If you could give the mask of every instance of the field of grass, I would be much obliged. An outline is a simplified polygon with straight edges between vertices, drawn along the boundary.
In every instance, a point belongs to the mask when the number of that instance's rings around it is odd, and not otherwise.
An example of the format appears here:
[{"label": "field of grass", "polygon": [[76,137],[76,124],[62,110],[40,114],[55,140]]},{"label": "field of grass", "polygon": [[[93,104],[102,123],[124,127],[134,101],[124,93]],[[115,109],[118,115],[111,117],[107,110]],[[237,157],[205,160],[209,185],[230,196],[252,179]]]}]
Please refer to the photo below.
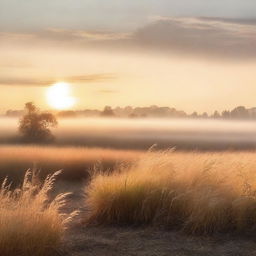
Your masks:
[{"label": "field of grass", "polygon": [[35,167],[40,170],[40,173],[43,178],[48,174],[62,169],[62,173],[59,178],[61,180],[77,182],[83,179],[87,179],[90,171],[94,169],[96,164],[105,170],[112,170],[119,163],[128,163],[134,161],[143,153],[139,151],[119,150],[96,148],[71,147],[37,146],[13,145],[0,145],[0,180],[3,180],[7,175],[13,182],[17,183],[21,182],[25,172],[27,169]]},{"label": "field of grass", "polygon": [[40,256],[55,255],[54,253],[60,246],[64,230],[70,216],[61,213],[61,209],[66,203],[66,198],[68,194],[60,194],[51,200],[49,194],[53,188],[55,180],[59,173],[57,171],[55,174],[48,176],[42,184],[40,183],[36,174],[31,171],[27,171],[24,178],[23,184],[14,190],[11,190],[7,180],[5,179],[1,186],[0,193],[0,255],[5,256]]},{"label": "field of grass", "polygon": [[177,152],[168,151],[155,153],[149,152],[131,166],[127,168],[122,168],[111,174],[100,174],[94,177],[90,185],[84,189],[87,196],[85,204],[89,207],[90,212],[86,219],[87,223],[106,224],[137,225],[146,224],[162,226],[169,229],[180,229],[190,233],[207,234],[217,232],[236,231],[234,232],[255,231],[256,227],[256,153],[250,152],[201,153],[195,152]]},{"label": "field of grass", "polygon": [[[159,241],[161,232],[165,237],[158,249],[166,255],[168,248],[168,239],[173,240],[172,232],[179,230],[191,234],[217,234],[221,233],[236,234],[254,234],[256,227],[256,152],[252,151],[201,152],[195,151],[158,151],[154,149],[147,152],[94,148],[35,146],[20,146],[1,145],[0,150],[0,176],[4,183],[0,191],[0,255],[27,255],[47,256],[58,251],[61,246],[63,235],[66,242],[74,251],[67,255],[85,255],[86,249],[91,248],[88,255],[104,255],[105,249],[111,251],[116,245],[107,243],[107,234],[116,228],[120,228],[133,244],[129,255],[133,255],[137,242],[131,239],[144,230],[136,231],[135,226],[143,228],[147,227],[154,228],[152,238],[149,231],[145,231],[151,242]],[[56,176],[54,172],[61,169],[63,173],[58,175],[58,179],[65,181],[55,184],[61,187],[61,191],[68,192],[70,187],[65,187],[66,182],[71,181],[74,194],[69,196],[70,202],[66,205],[66,196],[62,194],[53,197],[58,191],[53,191]],[[64,214],[78,209],[80,213],[76,219],[76,229],[68,229],[64,232],[67,216]],[[23,179],[26,169],[34,166],[41,170],[40,176],[33,175],[33,171],[27,171],[23,184],[14,190]],[[255,246],[249,241],[248,245],[239,241],[245,250],[251,251]],[[12,182],[11,188],[3,179],[7,174]],[[183,255],[196,255],[201,249],[197,246],[194,254],[180,254]],[[89,239],[91,232],[95,233],[97,237]],[[48,177],[44,183],[43,180],[50,172],[52,176]],[[211,246],[207,243],[207,252]],[[93,239],[104,239],[99,242]],[[146,247],[147,239],[143,239]],[[182,246],[181,241],[175,241]],[[86,244],[90,240],[92,245]],[[120,253],[124,250],[120,247]],[[104,230],[103,235],[100,230]]]}]

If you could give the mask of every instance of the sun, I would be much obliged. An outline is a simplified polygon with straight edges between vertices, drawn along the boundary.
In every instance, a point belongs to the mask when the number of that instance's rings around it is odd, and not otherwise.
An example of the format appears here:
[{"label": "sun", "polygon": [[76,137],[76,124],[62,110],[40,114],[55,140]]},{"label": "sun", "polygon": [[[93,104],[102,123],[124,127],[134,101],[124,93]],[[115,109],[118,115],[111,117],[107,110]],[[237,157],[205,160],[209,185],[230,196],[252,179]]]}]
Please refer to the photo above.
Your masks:
[{"label": "sun", "polygon": [[47,99],[47,101],[50,106],[56,109],[61,110],[68,109],[74,106],[76,102],[76,100],[74,97],[70,96],[71,88],[70,89],[70,84],[63,82],[60,82],[56,83],[47,89],[47,95],[46,93]]}]

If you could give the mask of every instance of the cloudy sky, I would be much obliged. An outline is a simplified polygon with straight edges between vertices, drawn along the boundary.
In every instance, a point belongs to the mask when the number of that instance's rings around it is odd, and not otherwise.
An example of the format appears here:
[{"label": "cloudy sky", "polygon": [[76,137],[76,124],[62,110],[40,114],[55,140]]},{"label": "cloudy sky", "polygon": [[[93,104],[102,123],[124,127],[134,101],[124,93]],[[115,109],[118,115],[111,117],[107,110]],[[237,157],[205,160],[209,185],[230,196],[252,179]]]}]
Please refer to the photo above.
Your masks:
[{"label": "cloudy sky", "polygon": [[64,81],[71,84],[73,97],[78,99],[74,109],[93,108],[101,108],[106,105],[119,106],[131,105],[142,106],[155,104],[174,107],[191,112],[195,110],[199,112],[228,109],[240,105],[251,107],[256,106],[256,79],[254,74],[256,66],[256,2],[252,0],[189,0],[118,0],[0,0],[0,111],[21,108],[26,101],[35,101],[43,108],[49,108],[46,98],[47,88],[57,82]]},{"label": "cloudy sky", "polygon": [[15,30],[24,29],[34,29],[43,28],[51,26],[64,27],[72,29],[110,29],[137,28],[139,25],[146,24],[151,17],[156,16],[201,16],[239,18],[254,18],[256,5],[254,0],[196,0],[117,0],[36,0],[1,0],[0,17],[0,23],[3,29],[11,29]]}]

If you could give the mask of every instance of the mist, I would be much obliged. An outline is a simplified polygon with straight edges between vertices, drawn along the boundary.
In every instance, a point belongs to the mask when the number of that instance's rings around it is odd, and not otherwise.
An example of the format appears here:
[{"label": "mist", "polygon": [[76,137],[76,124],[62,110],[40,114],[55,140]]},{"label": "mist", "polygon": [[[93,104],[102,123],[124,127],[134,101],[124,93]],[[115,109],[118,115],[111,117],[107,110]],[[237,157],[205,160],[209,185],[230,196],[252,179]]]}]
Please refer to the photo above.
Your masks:
[{"label": "mist", "polygon": [[[158,149],[170,148],[196,150],[250,150],[256,148],[256,122],[250,121],[200,120],[184,119],[136,119],[104,118],[76,118],[74,119],[60,119],[58,127],[52,131],[56,138],[54,144],[61,146],[68,145],[79,146],[98,147],[128,149],[141,149],[146,150],[155,144]],[[0,118],[1,143],[19,143],[18,136],[18,119],[12,118]]]}]

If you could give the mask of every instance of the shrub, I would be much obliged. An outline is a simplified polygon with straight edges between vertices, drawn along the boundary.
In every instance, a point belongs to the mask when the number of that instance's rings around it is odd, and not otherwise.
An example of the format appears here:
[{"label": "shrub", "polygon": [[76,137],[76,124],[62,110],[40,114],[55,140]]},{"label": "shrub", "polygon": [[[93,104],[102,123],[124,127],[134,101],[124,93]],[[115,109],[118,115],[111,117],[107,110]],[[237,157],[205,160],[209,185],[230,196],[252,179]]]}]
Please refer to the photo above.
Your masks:
[{"label": "shrub", "polygon": [[10,190],[10,185],[7,184],[7,179],[3,182],[0,191],[0,255],[17,256],[41,256],[54,255],[54,253],[60,244],[65,225],[69,218],[68,216],[60,213],[60,209],[65,205],[67,194],[61,194],[50,200],[49,194],[53,187],[58,172],[47,177],[43,184],[40,184],[36,174],[31,171],[27,171],[22,186],[14,190]]},{"label": "shrub", "polygon": [[89,215],[86,219],[86,224],[106,224],[139,225],[143,224],[160,225],[169,228],[178,228],[190,233],[209,233],[235,230],[240,231],[254,230],[256,226],[256,193],[255,162],[249,162],[246,153],[215,153],[211,154],[205,153],[187,153],[166,151],[158,153],[149,153],[126,170],[117,170],[113,175],[99,174],[93,178],[88,188],[85,189],[86,195],[86,203],[89,209]]}]

